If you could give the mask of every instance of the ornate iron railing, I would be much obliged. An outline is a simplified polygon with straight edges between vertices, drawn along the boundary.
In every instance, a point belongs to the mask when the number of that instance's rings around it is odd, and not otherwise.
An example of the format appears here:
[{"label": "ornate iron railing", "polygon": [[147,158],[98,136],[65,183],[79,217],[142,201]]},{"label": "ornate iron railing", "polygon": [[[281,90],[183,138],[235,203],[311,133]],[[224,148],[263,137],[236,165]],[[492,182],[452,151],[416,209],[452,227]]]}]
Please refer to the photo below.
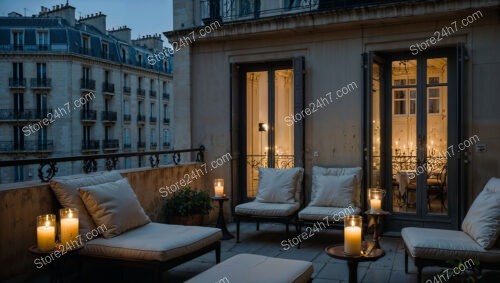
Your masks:
[{"label": "ornate iron railing", "polygon": [[204,162],[204,154],[205,148],[203,145],[198,148],[178,150],[167,150],[161,151],[139,152],[119,153],[111,154],[87,155],[53,158],[24,159],[16,160],[9,160],[0,162],[0,167],[8,167],[17,166],[38,164],[38,176],[42,182],[47,182],[53,178],[58,171],[58,163],[81,161],[83,172],[87,174],[98,170],[98,165],[97,160],[105,160],[103,168],[109,171],[118,168],[118,158],[150,156],[149,157],[150,164],[152,168],[158,168],[160,161],[160,155],[172,155],[172,160],[175,165],[178,165],[181,161],[181,153],[196,153],[195,162]]}]

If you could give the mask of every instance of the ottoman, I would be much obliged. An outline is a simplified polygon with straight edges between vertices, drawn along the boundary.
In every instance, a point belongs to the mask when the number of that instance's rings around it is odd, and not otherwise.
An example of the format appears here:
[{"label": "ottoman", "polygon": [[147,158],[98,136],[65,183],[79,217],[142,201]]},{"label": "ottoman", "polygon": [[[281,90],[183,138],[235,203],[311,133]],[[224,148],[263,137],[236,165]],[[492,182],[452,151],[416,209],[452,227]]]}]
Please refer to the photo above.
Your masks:
[{"label": "ottoman", "polygon": [[311,276],[313,272],[313,267],[311,262],[296,260],[283,259],[251,254],[239,254],[228,259],[218,264],[198,275],[185,282],[188,283],[226,282],[251,283],[260,283],[264,282],[283,283],[302,283],[311,282]]}]

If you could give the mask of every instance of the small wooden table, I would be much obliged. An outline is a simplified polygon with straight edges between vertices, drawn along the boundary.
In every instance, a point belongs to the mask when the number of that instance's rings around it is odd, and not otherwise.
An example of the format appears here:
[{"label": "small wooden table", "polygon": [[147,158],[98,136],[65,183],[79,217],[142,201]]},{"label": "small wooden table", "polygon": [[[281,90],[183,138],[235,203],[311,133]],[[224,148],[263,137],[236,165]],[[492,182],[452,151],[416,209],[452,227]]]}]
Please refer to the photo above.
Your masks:
[{"label": "small wooden table", "polygon": [[386,211],[381,210],[377,211],[368,210],[364,213],[368,216],[368,227],[369,229],[372,225],[373,227],[373,236],[372,241],[374,244],[374,249],[381,249],[381,247],[379,241],[380,236],[379,227],[382,222],[383,218],[384,217],[390,215],[391,215],[391,213]]},{"label": "small wooden table", "polygon": [[[357,271],[358,263],[361,262],[371,261],[375,261],[384,256],[385,252],[381,249],[377,249],[373,248],[368,244],[369,248],[365,251],[362,250],[362,254],[359,256],[349,256],[344,253],[344,245],[332,245],[334,246],[329,246],[324,250],[330,257],[338,259],[347,261],[348,266],[349,270],[349,283],[357,283]],[[365,241],[363,246],[367,246]]]},{"label": "small wooden table", "polygon": [[48,256],[50,257],[50,262],[45,262],[39,259],[39,263],[43,265],[39,267],[35,261],[37,268],[42,268],[46,265],[48,265],[50,270],[50,283],[56,283],[63,282],[64,274],[63,274],[66,257],[65,258],[66,253],[70,254],[83,248],[85,246],[83,245],[74,246],[71,250],[66,250],[57,243],[53,250],[47,251],[40,251],[37,246],[38,245],[33,245],[28,248],[28,251],[33,254],[44,258]]},{"label": "small wooden table", "polygon": [[220,197],[214,196],[210,198],[214,201],[218,201],[219,207],[218,217],[216,225],[216,228],[218,228],[222,230],[223,235],[221,239],[224,240],[228,240],[234,238],[234,237],[227,229],[227,228],[224,216],[223,207],[224,201],[230,200],[228,199],[230,198],[223,196],[225,197]]}]

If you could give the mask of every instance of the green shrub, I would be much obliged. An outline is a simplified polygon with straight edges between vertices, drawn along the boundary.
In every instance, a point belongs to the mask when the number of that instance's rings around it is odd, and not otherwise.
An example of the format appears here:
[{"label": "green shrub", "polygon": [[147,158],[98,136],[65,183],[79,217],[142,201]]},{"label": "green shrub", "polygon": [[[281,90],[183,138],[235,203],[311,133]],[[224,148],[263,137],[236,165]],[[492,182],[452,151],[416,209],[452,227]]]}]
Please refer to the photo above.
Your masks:
[{"label": "green shrub", "polygon": [[210,197],[208,192],[202,191],[198,191],[189,187],[186,187],[173,194],[171,198],[167,200],[166,205],[166,212],[169,217],[174,216],[184,217],[185,216],[191,216],[199,214],[205,215],[209,213],[212,208],[211,203]]}]

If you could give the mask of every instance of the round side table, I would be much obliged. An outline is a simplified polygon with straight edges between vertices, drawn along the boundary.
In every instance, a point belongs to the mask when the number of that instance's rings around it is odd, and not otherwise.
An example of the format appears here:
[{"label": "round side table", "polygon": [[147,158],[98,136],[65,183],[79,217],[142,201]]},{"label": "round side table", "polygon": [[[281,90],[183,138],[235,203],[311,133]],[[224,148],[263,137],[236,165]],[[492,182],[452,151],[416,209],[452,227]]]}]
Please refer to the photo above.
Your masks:
[{"label": "round side table", "polygon": [[357,283],[357,271],[358,263],[361,262],[371,261],[375,261],[384,256],[385,252],[381,249],[376,249],[374,248],[369,250],[368,253],[362,251],[362,254],[359,256],[352,256],[344,254],[344,245],[336,245],[332,246],[328,246],[325,251],[330,257],[338,259],[347,261],[348,266],[349,270],[349,283]]},{"label": "round side table", "polygon": [[59,245],[57,243],[53,250],[47,251],[42,251],[38,249],[37,245],[33,245],[28,248],[29,252],[35,255],[43,258],[47,256],[51,256],[51,261],[46,263],[45,264],[42,260],[43,266],[48,265],[50,270],[50,283],[62,283],[64,275],[64,266],[66,258],[66,253],[70,254],[83,248],[85,245],[80,245],[76,246],[70,250],[65,250]]},{"label": "round side table", "polygon": [[218,220],[217,218],[216,228],[218,228],[222,230],[223,235],[221,239],[224,240],[228,240],[234,238],[234,237],[227,229],[227,228],[224,216],[223,207],[224,201],[228,201],[230,199],[227,197],[220,197],[214,196],[210,198],[214,201],[217,201],[219,205]]}]

